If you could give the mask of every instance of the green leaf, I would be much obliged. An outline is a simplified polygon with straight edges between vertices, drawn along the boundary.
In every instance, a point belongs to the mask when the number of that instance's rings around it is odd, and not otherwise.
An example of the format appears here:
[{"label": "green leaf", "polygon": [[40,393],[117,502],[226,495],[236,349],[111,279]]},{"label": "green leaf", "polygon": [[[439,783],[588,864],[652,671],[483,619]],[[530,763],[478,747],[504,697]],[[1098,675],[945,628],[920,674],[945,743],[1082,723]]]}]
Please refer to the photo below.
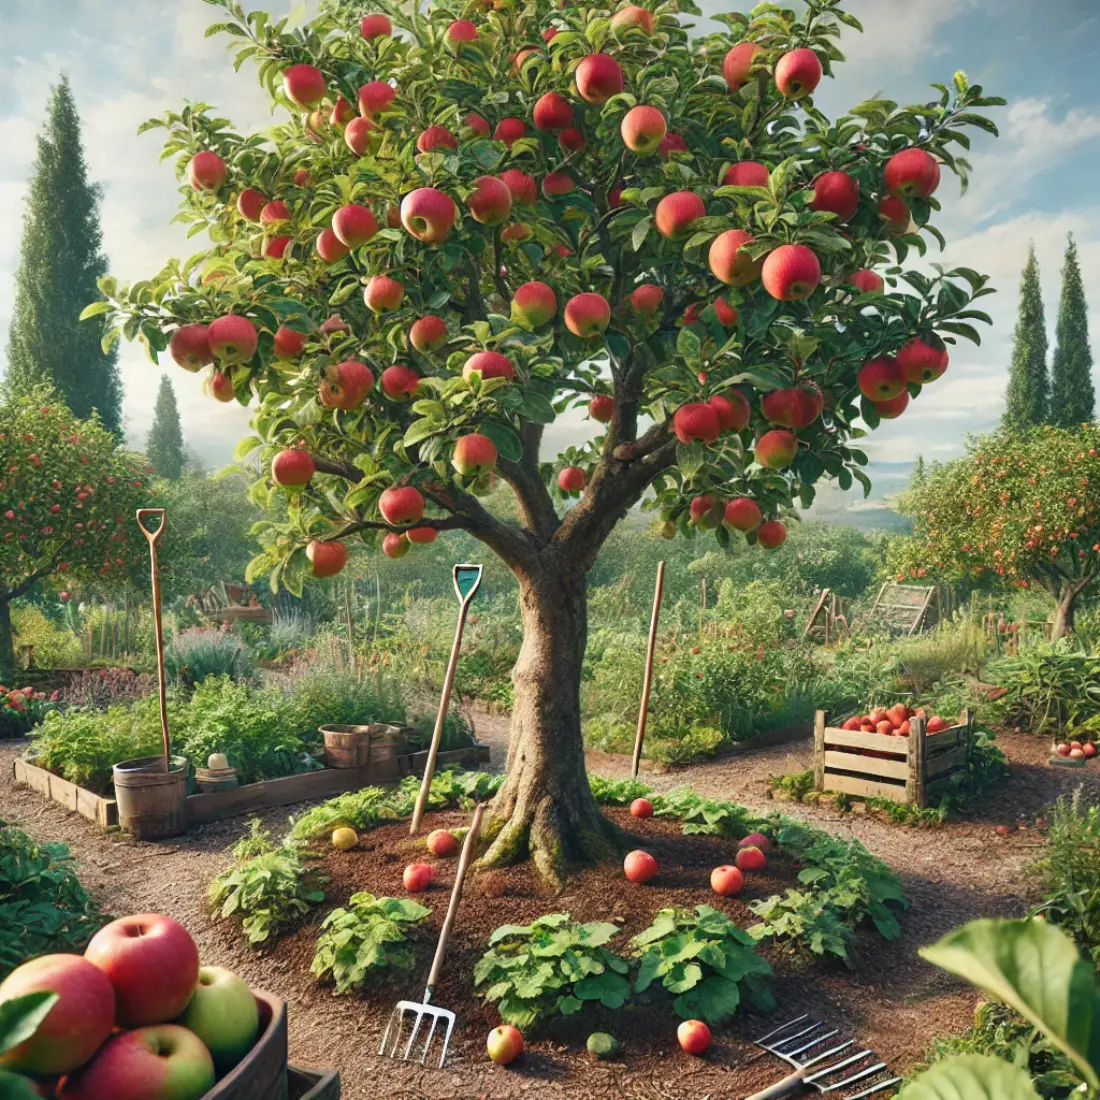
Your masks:
[{"label": "green leaf", "polygon": [[1045,921],[1029,920],[1008,921],[979,920],[951,933],[932,946],[919,951],[930,962],[973,983],[1023,1016],[1072,1060],[1091,1089],[1100,1088],[1100,994],[1092,967],[1081,957],[1075,945],[1062,931]]},{"label": "green leaf", "polygon": [[688,327],[681,329],[677,338],[676,350],[679,355],[688,360],[697,360],[701,354],[701,343],[698,335]]},{"label": "green leaf", "polygon": [[104,314],[108,312],[113,308],[111,302],[105,301],[98,301],[90,304],[84,308],[77,320],[84,321],[90,318]]},{"label": "green leaf", "polygon": [[406,431],[403,440],[403,446],[409,447],[422,441],[439,430],[439,425],[426,417],[412,422]]},{"label": "green leaf", "polygon": [[691,481],[705,463],[707,459],[707,451],[704,445],[699,443],[681,444],[677,446],[677,465],[685,481]]},{"label": "green leaf", "polygon": [[653,219],[650,215],[641,219],[634,227],[631,238],[632,247],[635,252],[639,251],[646,238],[653,223]]},{"label": "green leaf", "polygon": [[519,461],[523,455],[523,446],[519,436],[511,426],[500,421],[490,420],[482,423],[481,432],[491,440],[497,448],[499,456],[508,461]]},{"label": "green leaf", "polygon": [[529,392],[524,395],[522,403],[518,411],[524,417],[533,423],[545,425],[553,423],[557,415],[550,401],[542,395],[534,392]]},{"label": "green leaf", "polygon": [[899,1095],[899,1100],[1039,1100],[1039,1096],[1032,1084],[1028,1072],[1022,1067],[985,1055],[963,1055],[947,1059],[935,1065],[915,1078],[904,1087]]},{"label": "green leaf", "polygon": [[39,1100],[40,1095],[29,1080],[19,1075],[0,1070],[0,1096],[5,1100]]},{"label": "green leaf", "polygon": [[0,1002],[0,1054],[4,1054],[33,1036],[58,999],[58,994],[48,991],[38,991]]},{"label": "green leaf", "polygon": [[263,445],[263,440],[256,436],[249,435],[243,438],[239,441],[234,450],[234,460],[238,462],[242,460],[255,450]]}]

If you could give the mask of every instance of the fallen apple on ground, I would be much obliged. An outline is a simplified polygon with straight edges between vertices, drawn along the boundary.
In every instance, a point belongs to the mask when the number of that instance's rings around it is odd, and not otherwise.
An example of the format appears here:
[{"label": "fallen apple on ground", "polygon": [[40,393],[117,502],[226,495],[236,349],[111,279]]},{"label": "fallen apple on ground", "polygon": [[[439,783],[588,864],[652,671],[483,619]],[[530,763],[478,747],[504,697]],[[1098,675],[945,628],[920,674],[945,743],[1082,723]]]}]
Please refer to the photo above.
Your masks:
[{"label": "fallen apple on ground", "polygon": [[443,858],[454,856],[459,851],[459,842],[452,832],[444,829],[438,829],[429,834],[426,842],[429,852],[436,857]]},{"label": "fallen apple on ground", "polygon": [[735,866],[725,865],[714,868],[710,876],[710,884],[715,893],[724,897],[736,896],[744,886],[744,876],[741,870]]},{"label": "fallen apple on ground", "polygon": [[737,868],[743,872],[764,869],[767,865],[767,860],[764,852],[759,848],[750,846],[739,849],[735,861]]},{"label": "fallen apple on ground", "polygon": [[659,866],[657,860],[649,853],[642,850],[634,850],[627,855],[624,860],[624,873],[627,879],[633,883],[643,884],[648,882],[658,874]]},{"label": "fallen apple on ground", "polygon": [[684,1020],[677,1028],[677,1039],[684,1052],[694,1056],[700,1055],[708,1049],[712,1041],[712,1034],[709,1027],[702,1020]]},{"label": "fallen apple on ground", "polygon": [[422,863],[412,863],[407,866],[403,873],[403,883],[406,889],[411,892],[421,892],[427,889],[434,876],[433,867]]},{"label": "fallen apple on ground", "polygon": [[510,1064],[523,1053],[524,1047],[523,1035],[512,1025],[503,1024],[491,1030],[487,1038],[487,1050],[489,1057],[494,1063],[502,1065]]},{"label": "fallen apple on ground", "polygon": [[652,817],[654,813],[654,808],[652,803],[646,798],[637,798],[630,805],[630,812],[633,817],[642,819]]}]

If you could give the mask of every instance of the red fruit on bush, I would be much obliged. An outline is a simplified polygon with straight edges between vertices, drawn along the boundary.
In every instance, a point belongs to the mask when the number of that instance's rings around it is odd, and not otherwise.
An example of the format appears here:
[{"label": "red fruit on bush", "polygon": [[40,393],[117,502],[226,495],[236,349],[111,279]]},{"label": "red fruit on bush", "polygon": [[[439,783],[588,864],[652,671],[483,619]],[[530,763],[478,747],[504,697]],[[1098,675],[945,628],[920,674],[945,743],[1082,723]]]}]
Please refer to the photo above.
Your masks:
[{"label": "red fruit on bush", "polygon": [[711,888],[719,895],[725,897],[736,896],[744,886],[744,876],[741,870],[735,866],[725,865],[714,868],[710,876]]},{"label": "red fruit on bush", "polygon": [[736,865],[742,872],[760,870],[767,866],[766,854],[760,848],[753,846],[740,848],[735,859]]},{"label": "red fruit on bush", "polygon": [[652,817],[654,813],[654,808],[651,802],[645,798],[636,798],[630,805],[630,812],[633,817],[643,819]]},{"label": "red fruit on bush", "polygon": [[312,575],[316,578],[321,579],[337,575],[346,565],[348,554],[346,545],[339,541],[329,541],[313,540],[307,545],[306,555],[311,565]]},{"label": "red fruit on bush", "polygon": [[708,404],[698,403],[688,403],[678,408],[673,417],[673,429],[681,443],[699,442],[712,443],[716,441],[721,432],[721,420],[715,408]]},{"label": "red fruit on bush", "polygon": [[592,398],[589,404],[589,415],[592,419],[605,424],[611,420],[614,412],[614,400],[612,396],[604,394],[598,394]]},{"label": "red fruit on bush", "polygon": [[453,833],[444,829],[438,829],[429,834],[426,844],[429,852],[436,857],[444,858],[454,856],[459,850],[459,842]]},{"label": "red fruit on bush", "polygon": [[630,882],[638,884],[645,884],[657,875],[659,868],[657,860],[650,854],[642,850],[634,850],[627,855],[624,860],[624,874]]}]

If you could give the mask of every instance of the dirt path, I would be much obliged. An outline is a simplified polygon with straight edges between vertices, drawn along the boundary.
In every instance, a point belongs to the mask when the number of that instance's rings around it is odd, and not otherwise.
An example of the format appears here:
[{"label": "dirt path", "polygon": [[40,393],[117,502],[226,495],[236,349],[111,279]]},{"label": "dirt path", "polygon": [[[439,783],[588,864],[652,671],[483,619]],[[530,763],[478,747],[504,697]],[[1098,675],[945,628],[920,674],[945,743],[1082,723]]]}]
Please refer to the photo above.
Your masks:
[{"label": "dirt path", "polygon": [[[291,1059],[300,1064],[339,1068],[344,1078],[344,1096],[437,1100],[510,1100],[517,1094],[657,1100],[741,1095],[779,1075],[773,1062],[745,1067],[754,1022],[736,1022],[707,1059],[692,1061],[677,1052],[639,1074],[627,1063],[590,1065],[574,1046],[551,1042],[537,1043],[519,1071],[507,1072],[479,1057],[480,1039],[462,1038],[458,1058],[441,1073],[396,1065],[376,1059],[377,1011],[354,998],[334,998],[291,962],[250,952],[230,925],[211,925],[203,908],[209,881],[231,862],[227,849],[244,831],[246,817],[203,827],[168,845],[151,845],[98,834],[91,824],[11,782],[11,761],[24,747],[24,742],[0,742],[0,815],[42,840],[65,841],[72,848],[81,878],[109,913],[159,911],[171,913],[195,934],[204,960],[233,968],[251,983],[291,1000]],[[974,994],[918,960],[915,950],[958,924],[978,916],[1022,914],[1027,908],[1029,884],[1023,870],[1036,856],[1042,838],[1032,830],[997,839],[992,826],[1041,812],[1060,794],[1083,782],[1094,796],[1100,795],[1100,767],[1081,772],[1044,767],[1046,747],[1036,739],[1005,735],[1000,742],[1012,762],[1012,777],[972,818],[929,830],[902,829],[864,816],[786,804],[779,807],[839,835],[856,837],[898,871],[914,904],[898,944],[868,944],[852,972],[813,969],[801,980],[778,982],[781,1010],[822,1012],[902,1067],[917,1058],[931,1034],[967,1026]],[[766,798],[766,777],[809,767],[811,745],[807,736],[673,772],[642,776],[660,791],[687,782],[706,795],[735,799],[762,811],[778,806]],[[503,760],[508,722],[499,716],[479,715],[477,736],[493,746],[494,761]],[[628,775],[629,760],[593,754],[590,769],[608,776]],[[273,832],[283,833],[291,806],[260,815]],[[888,989],[877,980],[888,957],[894,969]]]}]

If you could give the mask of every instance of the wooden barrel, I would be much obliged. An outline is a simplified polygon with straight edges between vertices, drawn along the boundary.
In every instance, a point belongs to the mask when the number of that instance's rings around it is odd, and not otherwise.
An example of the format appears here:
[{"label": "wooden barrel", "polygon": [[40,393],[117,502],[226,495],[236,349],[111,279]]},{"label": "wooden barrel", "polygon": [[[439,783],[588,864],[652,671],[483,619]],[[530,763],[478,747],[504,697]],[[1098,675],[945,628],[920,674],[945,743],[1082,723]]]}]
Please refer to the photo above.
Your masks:
[{"label": "wooden barrel", "polygon": [[158,756],[130,760],[113,765],[113,780],[120,827],[139,840],[164,839],[180,835],[185,831],[188,761],[182,757],[172,757],[168,773],[162,770],[163,759]]},{"label": "wooden barrel", "polygon": [[331,724],[318,728],[323,735],[325,762],[329,768],[353,768],[365,765],[370,762],[371,739],[369,726]]},{"label": "wooden barrel", "polygon": [[203,1096],[201,1100],[288,1100],[288,1040],[286,1003],[278,997],[261,991],[253,991],[260,1010],[260,1034],[256,1043],[246,1057]]}]

